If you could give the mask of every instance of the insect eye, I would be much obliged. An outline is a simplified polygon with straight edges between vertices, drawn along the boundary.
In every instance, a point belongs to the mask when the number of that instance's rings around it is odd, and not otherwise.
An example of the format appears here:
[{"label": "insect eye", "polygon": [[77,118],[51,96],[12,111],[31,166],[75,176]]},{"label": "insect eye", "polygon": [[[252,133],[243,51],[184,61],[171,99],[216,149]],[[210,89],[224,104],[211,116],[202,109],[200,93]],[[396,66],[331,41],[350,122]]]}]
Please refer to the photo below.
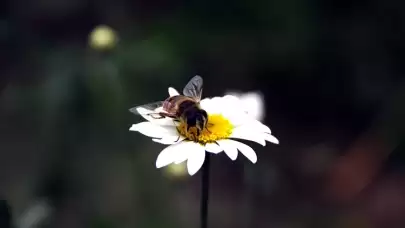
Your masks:
[{"label": "insect eye", "polygon": [[195,125],[196,123],[196,121],[197,119],[193,117],[191,117],[187,119],[187,124],[190,125]]}]

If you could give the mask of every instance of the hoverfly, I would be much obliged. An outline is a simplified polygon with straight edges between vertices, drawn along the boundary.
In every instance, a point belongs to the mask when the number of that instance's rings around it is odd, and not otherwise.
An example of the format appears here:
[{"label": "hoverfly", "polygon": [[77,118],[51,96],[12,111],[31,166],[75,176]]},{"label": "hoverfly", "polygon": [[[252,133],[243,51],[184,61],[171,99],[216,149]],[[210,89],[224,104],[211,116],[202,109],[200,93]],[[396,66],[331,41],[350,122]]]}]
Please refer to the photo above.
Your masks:
[{"label": "hoverfly", "polygon": [[183,95],[178,95],[172,96],[163,101],[160,101],[138,106],[131,108],[129,111],[136,114],[142,114],[136,109],[140,108],[144,108],[148,110],[155,110],[159,108],[162,111],[156,111],[153,113],[145,114],[157,119],[168,117],[176,121],[185,123],[187,127],[187,132],[192,128],[196,127],[196,136],[200,135],[201,131],[207,129],[208,117],[207,112],[200,107],[199,103],[201,99],[202,95],[203,83],[203,79],[197,75],[190,80],[186,85],[183,90]]}]

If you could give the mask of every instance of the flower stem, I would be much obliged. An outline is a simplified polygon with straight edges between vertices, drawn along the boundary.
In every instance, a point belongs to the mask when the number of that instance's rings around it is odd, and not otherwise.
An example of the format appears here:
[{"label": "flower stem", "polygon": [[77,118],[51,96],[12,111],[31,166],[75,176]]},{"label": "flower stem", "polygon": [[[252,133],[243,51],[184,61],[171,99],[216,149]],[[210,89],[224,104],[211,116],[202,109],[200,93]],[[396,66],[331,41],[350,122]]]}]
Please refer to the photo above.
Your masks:
[{"label": "flower stem", "polygon": [[210,160],[210,156],[207,152],[204,164],[202,168],[203,170],[202,176],[201,193],[201,208],[200,210],[201,228],[207,228],[208,226],[208,211],[209,191],[209,178]]}]

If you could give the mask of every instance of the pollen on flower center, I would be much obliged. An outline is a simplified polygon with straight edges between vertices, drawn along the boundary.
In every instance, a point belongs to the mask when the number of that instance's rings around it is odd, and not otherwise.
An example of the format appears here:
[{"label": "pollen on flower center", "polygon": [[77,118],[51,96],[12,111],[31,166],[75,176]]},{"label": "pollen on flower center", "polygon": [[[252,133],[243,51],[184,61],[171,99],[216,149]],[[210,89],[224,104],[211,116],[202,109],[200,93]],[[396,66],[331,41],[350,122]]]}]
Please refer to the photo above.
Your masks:
[{"label": "pollen on flower center", "polygon": [[197,135],[197,130],[195,127],[191,127],[187,132],[187,124],[183,121],[177,126],[178,132],[189,140],[197,142],[203,144],[214,142],[217,140],[229,138],[232,132],[233,126],[229,120],[225,118],[220,114],[214,114],[208,116],[208,122],[206,128]]}]

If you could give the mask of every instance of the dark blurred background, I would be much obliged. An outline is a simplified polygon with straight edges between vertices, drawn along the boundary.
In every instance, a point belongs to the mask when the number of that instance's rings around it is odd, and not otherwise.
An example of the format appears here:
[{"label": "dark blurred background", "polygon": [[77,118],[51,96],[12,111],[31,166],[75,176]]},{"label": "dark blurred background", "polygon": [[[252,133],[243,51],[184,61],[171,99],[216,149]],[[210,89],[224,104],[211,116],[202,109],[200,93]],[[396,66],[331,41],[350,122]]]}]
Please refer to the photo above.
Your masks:
[{"label": "dark blurred background", "polygon": [[11,214],[14,227],[23,228],[43,227],[140,228],[199,227],[200,174],[190,177],[184,172],[183,167],[155,169],[156,156],[165,147],[138,133],[128,131],[129,127],[142,119],[127,112],[130,107],[166,98],[168,85],[181,89],[193,75],[200,74],[205,80],[204,96],[220,96],[232,89],[246,92],[259,89],[264,95],[266,110],[264,123],[270,126],[281,145],[252,145],[259,157],[258,163],[253,165],[241,155],[235,163],[222,154],[213,157],[210,192],[209,223],[211,228],[326,228],[405,227],[405,65],[405,3],[399,0],[371,1],[303,1],[299,0],[269,1],[225,1],[35,0],[7,0],[0,3],[0,195],[2,201],[0,212],[0,227],[6,227]]}]

